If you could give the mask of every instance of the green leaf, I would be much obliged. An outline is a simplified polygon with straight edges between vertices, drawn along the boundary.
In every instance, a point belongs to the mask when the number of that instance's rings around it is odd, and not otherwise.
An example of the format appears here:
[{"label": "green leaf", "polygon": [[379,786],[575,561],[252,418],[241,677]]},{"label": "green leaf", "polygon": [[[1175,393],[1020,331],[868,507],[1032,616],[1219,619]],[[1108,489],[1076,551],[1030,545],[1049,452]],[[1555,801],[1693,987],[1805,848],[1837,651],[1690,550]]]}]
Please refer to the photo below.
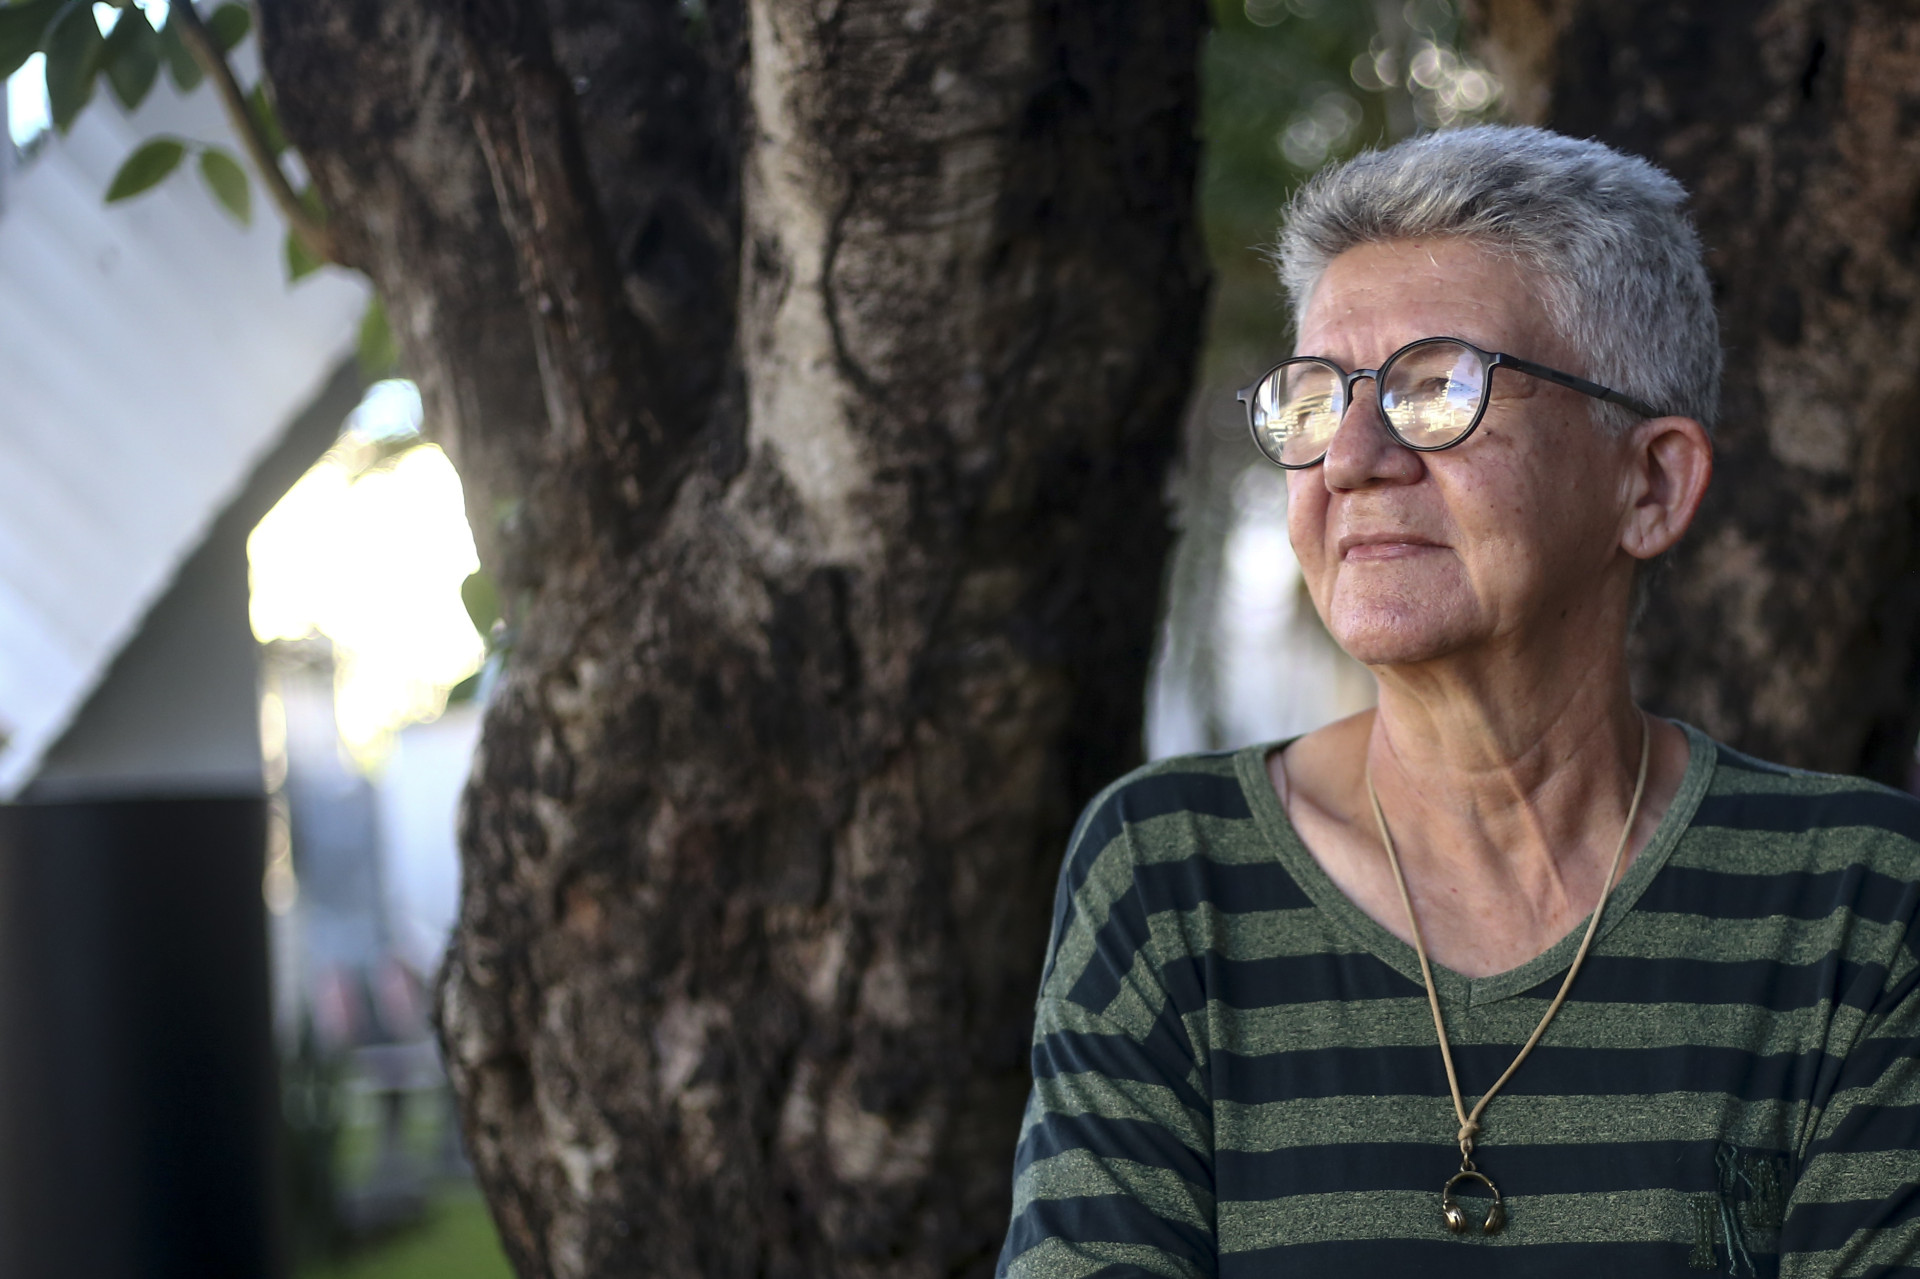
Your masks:
[{"label": "green leaf", "polygon": [[358,338],[358,360],[363,376],[370,382],[389,375],[398,364],[398,353],[383,305],[376,296],[370,300],[360,326]]},{"label": "green leaf", "polygon": [[[289,229],[285,245],[285,259],[288,271],[289,283],[295,282],[326,264],[327,260],[316,255],[302,238]],[[326,220],[325,208],[314,186],[309,184],[297,194],[296,198],[300,206],[318,223],[324,224]]]},{"label": "green leaf", "polygon": [[227,3],[219,6],[206,22],[208,29],[221,53],[230,53],[247,35],[251,26],[251,12],[244,4]]},{"label": "green leaf", "polygon": [[290,147],[277,116],[277,112],[267,91],[266,80],[261,80],[247,97],[249,110],[271,154],[277,158]]},{"label": "green leaf", "polygon": [[168,19],[158,33],[158,50],[175,85],[183,94],[193,91],[203,81],[203,72],[179,36],[176,16],[170,6]]},{"label": "green leaf", "polygon": [[42,50],[49,25],[61,7],[62,0],[26,0],[26,2],[0,6],[0,80],[9,77],[34,53]]},{"label": "green leaf", "polygon": [[325,260],[312,253],[304,241],[296,232],[289,230],[285,236],[284,257],[289,283],[296,282],[326,264]]},{"label": "green leaf", "polygon": [[201,175],[213,195],[243,226],[251,223],[251,190],[245,173],[237,161],[224,151],[209,147],[201,152],[199,163]]},{"label": "green leaf", "polygon": [[120,167],[109,186],[105,199],[109,203],[125,200],[149,190],[170,175],[183,159],[186,148],[180,141],[169,138],[155,138],[137,148]]},{"label": "green leaf", "polygon": [[46,45],[46,80],[53,124],[64,134],[92,96],[99,69],[100,52],[104,44],[88,3],[76,2],[67,7],[48,34]]},{"label": "green leaf", "polygon": [[323,201],[313,184],[309,184],[297,196],[299,204],[317,221],[324,223],[327,219],[327,212]]},{"label": "green leaf", "polygon": [[478,570],[464,580],[461,587],[461,599],[476,630],[484,639],[490,637],[495,624],[502,616],[497,588],[484,570]]},{"label": "green leaf", "polygon": [[477,671],[451,688],[447,696],[447,704],[451,706],[464,704],[476,700],[482,681],[482,672]]},{"label": "green leaf", "polygon": [[104,42],[100,54],[101,65],[116,96],[129,112],[138,107],[150,91],[158,75],[160,55],[158,38],[142,10],[136,8],[123,12]]}]

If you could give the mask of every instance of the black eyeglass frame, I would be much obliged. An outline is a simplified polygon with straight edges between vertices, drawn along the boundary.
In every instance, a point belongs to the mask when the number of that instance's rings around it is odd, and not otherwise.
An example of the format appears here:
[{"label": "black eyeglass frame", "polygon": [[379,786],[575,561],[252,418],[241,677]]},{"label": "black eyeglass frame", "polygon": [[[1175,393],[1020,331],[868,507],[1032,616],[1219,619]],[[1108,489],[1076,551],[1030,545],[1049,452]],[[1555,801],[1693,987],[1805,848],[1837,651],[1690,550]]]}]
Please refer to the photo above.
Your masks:
[{"label": "black eyeglass frame", "polygon": [[1408,449],[1421,452],[1437,452],[1456,447],[1472,436],[1483,418],[1491,398],[1492,371],[1504,367],[1560,385],[1594,398],[1624,407],[1646,419],[1665,415],[1640,401],[1612,389],[1565,372],[1506,353],[1489,352],[1462,338],[1435,335],[1410,342],[1389,355],[1379,368],[1348,371],[1325,357],[1294,357],[1277,363],[1246,387],[1236,392],[1236,399],[1245,406],[1249,430],[1262,457],[1287,470],[1308,469],[1324,461],[1326,450],[1309,462],[1288,464],[1272,457],[1262,445],[1254,418],[1254,394],[1265,381],[1289,365],[1316,364],[1332,370],[1341,381],[1344,400],[1340,415],[1342,421],[1354,402],[1354,386],[1361,378],[1372,378],[1378,390],[1382,379],[1400,358],[1419,348],[1443,342],[1463,347],[1478,356],[1482,364],[1482,391],[1479,404],[1469,425],[1454,439],[1440,445],[1417,445],[1403,438],[1383,410],[1380,418],[1394,440]]}]

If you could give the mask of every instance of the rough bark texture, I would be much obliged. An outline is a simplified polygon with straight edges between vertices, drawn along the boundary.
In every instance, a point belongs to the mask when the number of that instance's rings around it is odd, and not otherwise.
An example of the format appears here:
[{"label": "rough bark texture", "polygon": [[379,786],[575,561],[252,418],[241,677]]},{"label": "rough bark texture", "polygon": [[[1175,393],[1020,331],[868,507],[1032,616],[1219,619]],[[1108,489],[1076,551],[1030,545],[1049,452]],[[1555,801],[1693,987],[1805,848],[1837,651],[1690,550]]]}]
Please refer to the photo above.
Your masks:
[{"label": "rough bark texture", "polygon": [[923,0],[260,0],[266,62],[286,121],[326,197],[347,255],[380,286],[436,432],[460,463],[483,556],[509,602],[512,645],[463,815],[466,874],[461,922],[442,988],[442,1029],[476,1161],[510,1253],[524,1276],[984,1275],[1004,1227],[1030,1010],[1058,853],[1077,805],[1136,756],[1140,697],[1167,534],[1159,495],[1187,382],[1205,282],[1191,215],[1196,5],[1182,0],[928,2]]},{"label": "rough bark texture", "polygon": [[1483,0],[1479,19],[1517,115],[1575,135],[1592,136],[1656,160],[1690,188],[1716,289],[1728,362],[1714,483],[1700,520],[1657,590],[1637,637],[1638,678],[1646,701],[1767,758],[1907,782],[1920,708],[1920,454],[1920,5],[1892,0],[1774,0]]}]

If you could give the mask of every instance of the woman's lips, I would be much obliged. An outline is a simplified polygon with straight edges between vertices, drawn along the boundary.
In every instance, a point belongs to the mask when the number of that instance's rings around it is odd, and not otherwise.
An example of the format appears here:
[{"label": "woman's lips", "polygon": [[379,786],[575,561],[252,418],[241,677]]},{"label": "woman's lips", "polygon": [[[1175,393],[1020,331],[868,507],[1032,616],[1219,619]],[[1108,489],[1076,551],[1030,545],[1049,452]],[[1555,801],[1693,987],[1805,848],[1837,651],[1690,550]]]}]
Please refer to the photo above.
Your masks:
[{"label": "woman's lips", "polygon": [[1437,549],[1434,543],[1410,534],[1357,536],[1344,538],[1339,543],[1340,558],[1345,561],[1382,561],[1409,557]]}]

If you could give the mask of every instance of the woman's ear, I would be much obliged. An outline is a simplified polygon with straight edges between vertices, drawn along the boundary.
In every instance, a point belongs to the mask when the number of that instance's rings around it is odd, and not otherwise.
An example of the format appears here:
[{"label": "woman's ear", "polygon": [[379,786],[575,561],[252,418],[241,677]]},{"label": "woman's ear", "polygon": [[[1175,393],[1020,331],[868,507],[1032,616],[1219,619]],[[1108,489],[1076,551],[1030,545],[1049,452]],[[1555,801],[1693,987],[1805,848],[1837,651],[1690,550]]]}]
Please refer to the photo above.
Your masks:
[{"label": "woman's ear", "polygon": [[1674,546],[1690,526],[1708,487],[1712,471],[1712,443],[1700,421],[1684,417],[1662,417],[1644,421],[1633,430],[1630,447],[1631,497],[1621,536],[1621,547],[1637,559],[1652,559]]}]

